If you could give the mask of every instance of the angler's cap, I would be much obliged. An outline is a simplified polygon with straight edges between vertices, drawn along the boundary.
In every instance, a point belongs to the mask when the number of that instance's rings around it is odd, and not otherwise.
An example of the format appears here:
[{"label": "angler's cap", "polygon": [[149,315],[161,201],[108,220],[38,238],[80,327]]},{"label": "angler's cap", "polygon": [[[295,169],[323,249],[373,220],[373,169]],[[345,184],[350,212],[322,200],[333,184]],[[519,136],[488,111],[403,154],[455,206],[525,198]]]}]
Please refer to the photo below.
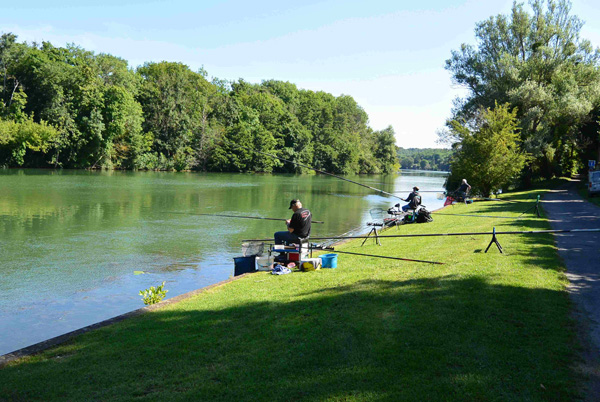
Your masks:
[{"label": "angler's cap", "polygon": [[412,188],[415,189],[413,190],[419,191],[419,187],[416,186]]},{"label": "angler's cap", "polygon": [[297,199],[294,199],[290,201],[290,205],[288,209],[292,209],[292,206],[298,203],[299,202],[301,201]]}]

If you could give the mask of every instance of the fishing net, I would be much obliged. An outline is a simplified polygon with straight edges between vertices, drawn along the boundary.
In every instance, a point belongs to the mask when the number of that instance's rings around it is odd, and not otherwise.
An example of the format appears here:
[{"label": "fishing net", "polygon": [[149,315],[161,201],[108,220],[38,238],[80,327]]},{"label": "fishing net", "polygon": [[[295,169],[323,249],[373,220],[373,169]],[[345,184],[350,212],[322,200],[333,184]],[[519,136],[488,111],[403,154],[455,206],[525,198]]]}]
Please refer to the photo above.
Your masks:
[{"label": "fishing net", "polygon": [[383,219],[383,217],[385,212],[386,211],[380,208],[372,208],[369,212],[372,220],[373,219],[379,220]]},{"label": "fishing net", "polygon": [[442,200],[446,198],[446,193],[437,193],[437,198],[438,200]]},{"label": "fishing net", "polygon": [[264,250],[264,243],[262,242],[244,242],[246,243],[242,243],[242,253],[244,257],[257,255],[259,256],[263,254]]}]

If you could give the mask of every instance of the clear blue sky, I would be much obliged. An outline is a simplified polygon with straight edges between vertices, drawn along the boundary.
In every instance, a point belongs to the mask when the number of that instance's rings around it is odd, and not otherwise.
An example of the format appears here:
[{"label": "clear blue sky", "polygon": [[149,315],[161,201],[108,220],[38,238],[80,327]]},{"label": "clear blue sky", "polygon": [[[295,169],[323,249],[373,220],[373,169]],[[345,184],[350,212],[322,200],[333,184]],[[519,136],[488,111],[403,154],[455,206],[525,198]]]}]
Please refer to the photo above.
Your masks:
[{"label": "clear blue sky", "polygon": [[[402,1],[306,0],[299,2],[265,1],[178,1],[107,0],[91,2],[86,0],[49,1],[31,0],[21,2],[2,0],[0,7],[0,32],[13,32],[23,41],[49,41],[58,46],[74,43],[90,50],[112,54],[127,59],[133,68],[147,61],[180,61],[196,70],[203,66],[210,76],[231,80],[242,78],[251,82],[273,79],[293,82],[300,88],[325,91],[337,95],[346,94],[354,97],[369,115],[371,128],[380,129],[393,125],[398,145],[404,147],[438,147],[436,132],[451,114],[452,100],[463,91],[453,85],[444,65],[452,49],[458,49],[461,43],[474,43],[474,25],[492,15],[509,13],[512,0],[433,0],[422,3]],[[581,35],[600,46],[600,2],[596,0],[574,0],[572,12],[587,22]]]}]

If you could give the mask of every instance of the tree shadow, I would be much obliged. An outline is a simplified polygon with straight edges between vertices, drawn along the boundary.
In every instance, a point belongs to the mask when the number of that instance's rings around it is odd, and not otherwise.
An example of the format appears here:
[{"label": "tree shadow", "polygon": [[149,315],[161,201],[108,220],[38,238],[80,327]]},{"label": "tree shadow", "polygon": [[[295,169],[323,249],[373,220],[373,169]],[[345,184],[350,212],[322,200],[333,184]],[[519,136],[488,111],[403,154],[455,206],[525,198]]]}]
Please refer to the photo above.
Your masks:
[{"label": "tree shadow", "polygon": [[[232,301],[213,307],[214,297],[203,296],[92,332],[34,358],[23,360],[0,370],[0,395],[11,400],[58,399],[75,400],[140,399],[213,400],[313,400],[336,399],[417,400],[515,400],[571,399],[575,397],[569,364],[575,356],[570,348],[573,334],[567,312],[570,305],[564,292],[550,290],[491,284],[489,277],[448,275],[412,280],[363,280],[350,285],[325,287],[283,300],[266,296],[263,301]],[[270,278],[260,290],[275,295],[282,278]]]}]

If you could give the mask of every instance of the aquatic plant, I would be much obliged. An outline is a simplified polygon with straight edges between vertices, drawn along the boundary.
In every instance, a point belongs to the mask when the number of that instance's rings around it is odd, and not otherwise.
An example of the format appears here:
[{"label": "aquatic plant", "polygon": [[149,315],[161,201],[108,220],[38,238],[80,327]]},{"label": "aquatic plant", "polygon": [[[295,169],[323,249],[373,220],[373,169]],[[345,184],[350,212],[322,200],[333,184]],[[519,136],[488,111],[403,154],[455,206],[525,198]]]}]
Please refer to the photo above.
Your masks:
[{"label": "aquatic plant", "polygon": [[142,299],[145,305],[151,305],[160,302],[165,296],[168,290],[164,290],[165,281],[163,281],[161,285],[156,287],[152,286],[148,289],[143,290],[138,292],[141,297],[142,295]]}]

